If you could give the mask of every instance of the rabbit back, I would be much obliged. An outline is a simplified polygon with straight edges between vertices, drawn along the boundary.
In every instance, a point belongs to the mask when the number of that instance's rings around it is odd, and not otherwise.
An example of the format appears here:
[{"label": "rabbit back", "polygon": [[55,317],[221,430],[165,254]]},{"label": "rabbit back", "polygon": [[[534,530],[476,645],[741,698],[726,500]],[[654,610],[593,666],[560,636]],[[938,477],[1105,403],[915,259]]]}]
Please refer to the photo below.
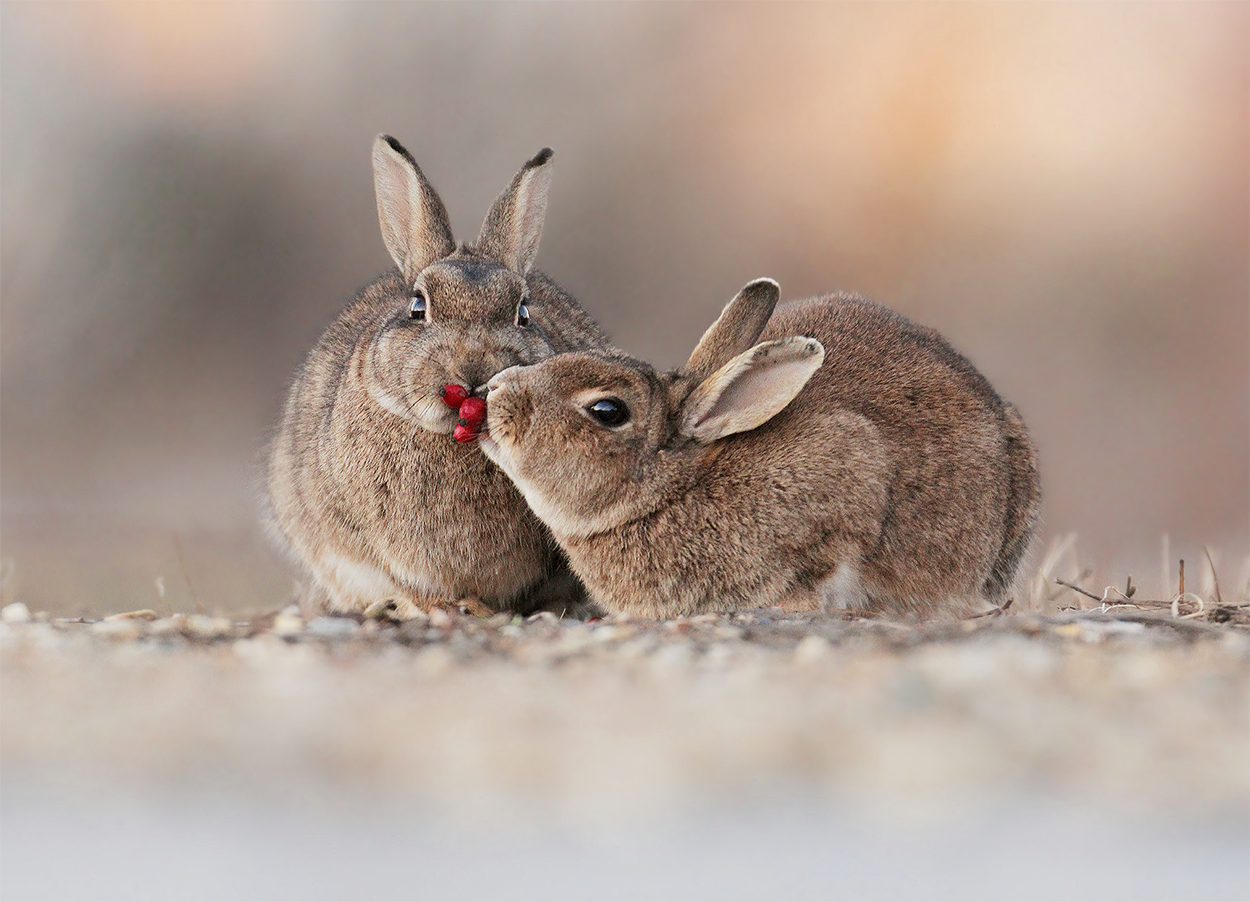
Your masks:
[{"label": "rabbit back", "polygon": [[887,479],[878,535],[863,557],[861,578],[866,595],[886,600],[903,612],[925,609],[933,599],[950,599],[952,604],[1003,601],[1032,537],[1039,515],[1040,491],[1035,451],[1017,410],[1001,398],[982,374],[935,330],[917,324],[883,306],[854,295],[841,294],[779,305],[761,337],[767,339],[799,334],[816,338],[825,348],[825,362],[773,428],[786,429],[812,411],[839,411],[863,417],[879,438]]}]

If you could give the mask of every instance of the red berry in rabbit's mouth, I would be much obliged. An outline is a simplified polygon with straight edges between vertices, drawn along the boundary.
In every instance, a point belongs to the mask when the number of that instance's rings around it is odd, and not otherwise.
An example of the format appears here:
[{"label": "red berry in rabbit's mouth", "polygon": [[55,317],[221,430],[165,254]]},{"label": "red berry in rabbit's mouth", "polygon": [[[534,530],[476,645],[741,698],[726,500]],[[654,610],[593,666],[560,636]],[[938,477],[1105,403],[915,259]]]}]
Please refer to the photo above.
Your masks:
[{"label": "red berry in rabbit's mouth", "polygon": [[459,408],[459,415],[462,422],[453,429],[453,436],[457,442],[468,442],[477,438],[481,427],[486,419],[486,404],[484,400],[475,396],[469,396],[463,400]]},{"label": "red berry in rabbit's mouth", "polygon": [[453,409],[458,409],[469,396],[467,389],[463,386],[458,384],[449,384],[444,387],[441,397],[446,405]]},{"label": "red berry in rabbit's mouth", "polygon": [[479,427],[486,418],[486,402],[481,398],[474,396],[470,396],[461,403],[459,410],[460,417],[466,424],[475,429]]}]

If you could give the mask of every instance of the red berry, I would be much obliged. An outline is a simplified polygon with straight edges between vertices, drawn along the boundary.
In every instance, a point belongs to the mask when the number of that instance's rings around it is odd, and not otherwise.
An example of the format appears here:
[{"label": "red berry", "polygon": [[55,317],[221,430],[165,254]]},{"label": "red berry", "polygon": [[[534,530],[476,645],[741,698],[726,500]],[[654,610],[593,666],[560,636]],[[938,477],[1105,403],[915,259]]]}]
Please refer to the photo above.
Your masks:
[{"label": "red berry", "polygon": [[459,406],[459,417],[469,426],[474,429],[478,428],[486,419],[486,402],[481,398],[474,396],[469,396]]},{"label": "red berry", "polygon": [[454,427],[453,436],[456,441],[462,443],[470,442],[476,439],[478,434],[475,429],[465,425],[459,424]]},{"label": "red berry", "polygon": [[459,384],[447,384],[442,393],[442,398],[449,408],[458,409],[468,396],[469,397],[467,389]]}]

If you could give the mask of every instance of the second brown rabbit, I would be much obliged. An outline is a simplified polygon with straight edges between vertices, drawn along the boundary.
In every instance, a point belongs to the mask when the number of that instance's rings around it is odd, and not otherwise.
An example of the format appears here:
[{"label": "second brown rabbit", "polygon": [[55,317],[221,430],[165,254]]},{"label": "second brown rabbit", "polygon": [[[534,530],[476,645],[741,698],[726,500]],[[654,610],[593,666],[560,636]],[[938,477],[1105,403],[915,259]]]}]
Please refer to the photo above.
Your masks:
[{"label": "second brown rabbit", "polygon": [[938,334],[859,296],[831,295],[776,307],[777,283],[759,279],[733,299],[679,372],[664,373],[620,353],[572,353],[501,372],[491,380],[483,451],[506,472],[556,537],[595,601],[609,611],[652,618],[778,605],[794,609],[843,608],[907,616],[961,616],[1005,600],[1039,519],[1040,491],[1035,451],[1016,408],[1002,400],[980,373]]}]

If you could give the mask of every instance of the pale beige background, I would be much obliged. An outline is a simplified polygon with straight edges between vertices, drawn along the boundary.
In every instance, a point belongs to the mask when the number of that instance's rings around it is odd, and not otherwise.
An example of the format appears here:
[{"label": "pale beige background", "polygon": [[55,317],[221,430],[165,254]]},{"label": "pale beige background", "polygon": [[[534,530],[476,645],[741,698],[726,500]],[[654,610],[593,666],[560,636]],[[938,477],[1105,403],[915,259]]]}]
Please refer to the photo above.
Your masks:
[{"label": "pale beige background", "polygon": [[1026,415],[1042,452],[1047,540],[1076,531],[1079,561],[1162,592],[1161,551],[1197,562],[1211,545],[1226,585],[1238,582],[1246,558],[1250,492],[1249,9],[1244,3],[751,5],[7,4],[1,6],[0,505],[4,597],[63,612],[146,606],[267,607],[283,599],[288,580],[255,528],[254,464],[291,370],[351,292],[389,264],[377,229],[369,163],[372,136],[390,131],[409,146],[446,201],[459,237],[471,239],[493,195],[540,146],[556,148],[556,173],[539,265],[574,290],[626,349],[674,365],[742,282],[768,274],[790,298],[838,288],[859,290],[945,332]]}]

